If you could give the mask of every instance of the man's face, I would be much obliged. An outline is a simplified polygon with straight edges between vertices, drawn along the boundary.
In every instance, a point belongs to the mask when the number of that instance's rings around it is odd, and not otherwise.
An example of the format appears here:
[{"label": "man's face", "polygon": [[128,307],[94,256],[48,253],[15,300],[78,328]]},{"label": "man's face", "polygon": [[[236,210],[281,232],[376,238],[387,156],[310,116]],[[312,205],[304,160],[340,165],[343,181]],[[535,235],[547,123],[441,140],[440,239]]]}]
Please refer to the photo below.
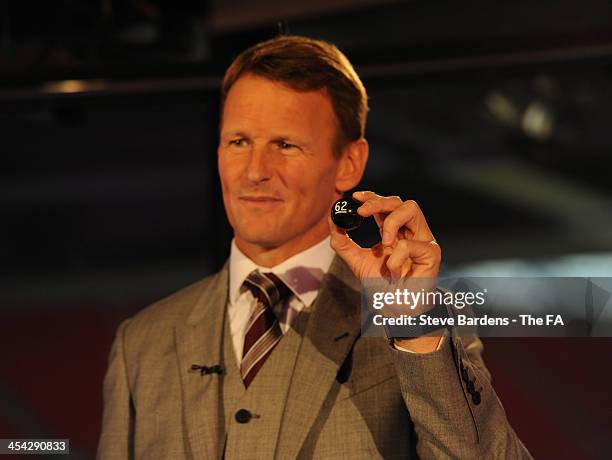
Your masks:
[{"label": "man's face", "polygon": [[326,218],[333,200],[339,196],[336,190],[336,179],[339,161],[333,157],[332,146],[335,138],[337,122],[329,97],[324,91],[300,92],[270,80],[248,74],[238,79],[228,93],[223,110],[218,158],[218,165],[226,212],[238,245],[243,251],[247,248],[283,249],[290,256],[316,243],[329,233]]}]

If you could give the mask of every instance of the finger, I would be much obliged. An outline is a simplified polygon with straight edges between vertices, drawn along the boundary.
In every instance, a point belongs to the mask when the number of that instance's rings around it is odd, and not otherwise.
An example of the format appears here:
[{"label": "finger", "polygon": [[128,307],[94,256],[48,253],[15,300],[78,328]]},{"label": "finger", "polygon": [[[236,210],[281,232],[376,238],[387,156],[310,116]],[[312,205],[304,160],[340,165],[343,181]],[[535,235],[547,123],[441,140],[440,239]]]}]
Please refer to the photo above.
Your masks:
[{"label": "finger", "polygon": [[[369,200],[375,198],[383,198],[371,191],[357,191],[352,194],[352,197],[361,202],[364,203]],[[383,220],[382,216],[374,215],[375,222],[379,228],[380,234],[382,239],[382,224]],[[368,217],[365,212],[362,205],[357,209],[357,213],[364,217]]]},{"label": "finger", "polygon": [[408,275],[419,278],[433,278],[437,276],[441,259],[441,251],[439,245],[434,241],[427,242],[412,240],[399,240],[387,260],[386,266],[392,279],[398,279]]},{"label": "finger", "polygon": [[364,202],[370,199],[378,197],[381,198],[382,196],[375,193],[371,191],[357,191],[353,192],[352,197],[359,201],[363,203]]},{"label": "finger", "polygon": [[385,197],[370,191],[353,192],[353,196],[364,204],[357,209],[358,214],[364,217],[373,216],[378,227],[382,239],[383,235],[383,231],[382,229],[384,220],[388,214],[402,204],[401,198],[397,196]]},{"label": "finger", "polygon": [[[364,203],[358,210],[359,214],[365,217],[373,215],[380,230],[383,245],[388,246],[393,246],[400,237],[428,241],[434,239],[423,214],[418,205],[414,200],[410,200],[403,202],[399,196],[393,196],[385,197],[370,191],[360,191],[353,194],[355,198]],[[404,231],[399,236],[398,234],[402,227]]]},{"label": "finger", "polygon": [[388,215],[384,220],[383,225],[383,234],[382,241],[383,245],[391,245],[397,237],[399,230],[404,227],[412,233],[414,240],[421,241],[432,241],[434,238],[429,228],[422,212],[415,201],[410,200],[405,202]]},{"label": "finger", "polygon": [[336,226],[333,222],[330,215],[328,218],[328,223],[330,228],[331,240],[331,246],[340,257],[344,260],[354,273],[357,273],[360,265],[363,259],[364,251],[367,251],[362,248],[349,237],[346,231]]},{"label": "finger", "polygon": [[394,281],[404,278],[410,277],[412,275],[412,271],[413,265],[411,257],[406,257],[402,264],[400,260],[397,266],[394,267],[393,271],[390,270],[387,265],[385,265],[390,278]]},{"label": "finger", "polygon": [[[387,214],[393,211],[397,208],[402,205],[403,202],[399,196],[389,196],[387,197],[378,195],[372,192],[357,192],[353,196],[359,196],[363,204],[358,209],[358,213],[364,217],[368,217],[373,215],[376,217],[377,214]],[[360,195],[356,194],[360,193]]]}]

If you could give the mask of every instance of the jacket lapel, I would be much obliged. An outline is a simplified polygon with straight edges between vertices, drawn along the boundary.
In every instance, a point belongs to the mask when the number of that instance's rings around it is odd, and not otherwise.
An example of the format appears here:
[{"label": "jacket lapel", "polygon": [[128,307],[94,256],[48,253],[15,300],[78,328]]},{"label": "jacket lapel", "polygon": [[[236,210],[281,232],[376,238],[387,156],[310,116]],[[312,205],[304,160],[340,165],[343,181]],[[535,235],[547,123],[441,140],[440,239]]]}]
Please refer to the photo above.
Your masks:
[{"label": "jacket lapel", "polygon": [[219,430],[220,378],[218,374],[200,375],[199,371],[192,371],[190,367],[194,364],[210,366],[221,363],[221,353],[223,329],[228,292],[228,263],[215,275],[204,289],[186,321],[175,327],[175,338],[179,364],[179,371],[183,390],[182,394],[188,439],[195,458],[219,458]]},{"label": "jacket lapel", "polygon": [[305,336],[297,359],[278,440],[276,458],[296,458],[303,443],[322,406],[334,382],[339,369],[346,358],[360,332],[360,283],[341,259],[336,256],[329,271],[323,280],[319,295],[313,306],[312,316],[308,322]]}]

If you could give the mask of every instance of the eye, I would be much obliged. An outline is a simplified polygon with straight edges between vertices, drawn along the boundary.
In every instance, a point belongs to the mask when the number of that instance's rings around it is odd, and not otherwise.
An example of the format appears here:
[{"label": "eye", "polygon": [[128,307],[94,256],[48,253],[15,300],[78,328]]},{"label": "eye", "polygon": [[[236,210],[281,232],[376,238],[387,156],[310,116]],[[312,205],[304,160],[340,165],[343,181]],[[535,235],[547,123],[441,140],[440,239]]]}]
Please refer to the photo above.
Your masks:
[{"label": "eye", "polygon": [[277,144],[280,150],[284,150],[284,151],[299,148],[295,145],[284,141],[278,141]]},{"label": "eye", "polygon": [[244,138],[235,138],[237,139],[232,139],[228,142],[229,146],[242,147],[248,146],[247,145],[248,143],[246,139]]}]

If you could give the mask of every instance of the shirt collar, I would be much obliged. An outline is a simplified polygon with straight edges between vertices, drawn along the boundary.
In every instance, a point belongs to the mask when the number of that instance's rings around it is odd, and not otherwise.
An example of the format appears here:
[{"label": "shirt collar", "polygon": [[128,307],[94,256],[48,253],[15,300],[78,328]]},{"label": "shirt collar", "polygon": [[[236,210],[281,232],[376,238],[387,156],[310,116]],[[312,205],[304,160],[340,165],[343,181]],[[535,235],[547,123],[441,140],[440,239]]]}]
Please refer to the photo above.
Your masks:
[{"label": "shirt collar", "polygon": [[271,268],[260,267],[245,255],[237,246],[234,239],[232,240],[229,267],[230,272],[229,291],[231,303],[235,303],[241,294],[240,289],[245,279],[253,270],[258,269],[262,272],[272,272],[282,279],[304,305],[310,305],[315,298],[323,276],[328,270],[334,257],[334,252],[330,245],[330,236],[315,245],[295,255],[276,266]]}]

